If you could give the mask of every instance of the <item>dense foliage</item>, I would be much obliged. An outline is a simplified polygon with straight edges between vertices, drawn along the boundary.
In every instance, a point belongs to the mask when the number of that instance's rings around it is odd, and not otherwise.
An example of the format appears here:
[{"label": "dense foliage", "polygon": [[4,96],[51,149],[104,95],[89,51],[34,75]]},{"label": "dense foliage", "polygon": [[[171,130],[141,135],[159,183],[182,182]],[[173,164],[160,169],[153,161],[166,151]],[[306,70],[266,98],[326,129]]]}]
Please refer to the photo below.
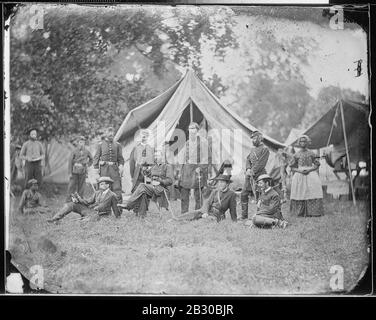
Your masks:
[{"label": "dense foliage", "polygon": [[[224,35],[219,35],[209,20],[209,16],[204,10],[188,16],[180,15],[173,16],[175,23],[165,23],[169,18],[163,16],[163,12],[128,7],[120,10],[109,7],[79,10],[66,6],[44,8],[43,29],[33,31],[27,23],[29,18],[27,7],[20,8],[11,22],[11,52],[12,136],[21,138],[27,129],[33,126],[38,127],[44,140],[79,134],[84,134],[93,138],[105,125],[119,126],[129,110],[155,96],[153,90],[145,86],[145,75],[130,79],[106,75],[106,70],[121,50],[134,48],[151,62],[153,72],[160,77],[163,73],[165,61],[171,60],[182,66],[190,66],[200,73],[199,56],[199,40],[202,35],[217,42],[219,47],[231,45],[231,31],[228,24]],[[31,97],[30,102],[22,102],[22,95]]]}]

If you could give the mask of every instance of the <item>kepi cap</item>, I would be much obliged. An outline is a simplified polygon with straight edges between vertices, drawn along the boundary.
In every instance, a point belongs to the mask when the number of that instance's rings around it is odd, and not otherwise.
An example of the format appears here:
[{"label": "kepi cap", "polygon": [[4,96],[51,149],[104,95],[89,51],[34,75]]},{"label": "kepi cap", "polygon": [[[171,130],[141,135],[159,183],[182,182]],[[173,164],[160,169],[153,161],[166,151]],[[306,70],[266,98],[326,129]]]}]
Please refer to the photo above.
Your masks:
[{"label": "kepi cap", "polygon": [[271,180],[272,178],[267,174],[262,174],[257,178],[257,182],[258,182],[262,180]]},{"label": "kepi cap", "polygon": [[252,137],[257,135],[262,136],[262,133],[256,130],[257,131],[253,131],[250,136],[251,136],[251,139]]},{"label": "kepi cap", "polygon": [[229,183],[234,182],[231,179],[231,175],[227,175],[222,174],[218,175],[218,176],[213,179],[218,181],[219,180],[225,181]]}]

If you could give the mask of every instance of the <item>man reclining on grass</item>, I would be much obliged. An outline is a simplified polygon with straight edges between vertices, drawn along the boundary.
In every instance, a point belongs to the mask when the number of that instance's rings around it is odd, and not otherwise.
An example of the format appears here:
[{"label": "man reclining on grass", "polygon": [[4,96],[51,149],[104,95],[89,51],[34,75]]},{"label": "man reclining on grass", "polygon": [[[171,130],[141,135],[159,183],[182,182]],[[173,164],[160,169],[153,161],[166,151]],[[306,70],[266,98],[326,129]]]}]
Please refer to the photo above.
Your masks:
[{"label": "man reclining on grass", "polygon": [[254,226],[262,228],[273,228],[275,227],[286,228],[287,224],[282,215],[281,208],[281,199],[279,195],[271,186],[271,178],[268,174],[263,174],[258,177],[257,182],[258,186],[261,190],[261,194],[259,200],[257,204],[257,213],[253,217],[252,221]]},{"label": "man reclining on grass", "polygon": [[113,181],[110,177],[100,177],[98,180],[99,190],[95,191],[93,195],[88,199],[83,199],[78,193],[72,194],[72,201],[67,203],[55,214],[53,218],[46,220],[49,222],[54,222],[59,220],[71,212],[75,212],[81,215],[81,217],[85,217],[89,214],[94,214],[98,218],[102,216],[106,216],[110,215],[112,210],[116,218],[120,218],[120,212],[117,206],[117,201],[116,194],[109,189],[112,185]]},{"label": "man reclining on grass", "polygon": [[27,184],[28,188],[24,190],[20,201],[19,209],[19,213],[24,214],[29,214],[38,213],[43,214],[48,212],[49,211],[47,207],[43,204],[41,195],[38,191],[38,183],[36,179],[30,179]]},{"label": "man reclining on grass", "polygon": [[201,209],[196,210],[185,213],[175,218],[175,220],[194,220],[202,218],[207,218],[211,217],[216,219],[218,223],[225,218],[225,213],[229,209],[232,221],[237,222],[236,203],[236,196],[235,192],[229,189],[229,186],[232,181],[230,175],[226,175],[220,174],[215,179],[217,182],[216,189],[212,191],[212,192],[207,200],[205,200]]}]

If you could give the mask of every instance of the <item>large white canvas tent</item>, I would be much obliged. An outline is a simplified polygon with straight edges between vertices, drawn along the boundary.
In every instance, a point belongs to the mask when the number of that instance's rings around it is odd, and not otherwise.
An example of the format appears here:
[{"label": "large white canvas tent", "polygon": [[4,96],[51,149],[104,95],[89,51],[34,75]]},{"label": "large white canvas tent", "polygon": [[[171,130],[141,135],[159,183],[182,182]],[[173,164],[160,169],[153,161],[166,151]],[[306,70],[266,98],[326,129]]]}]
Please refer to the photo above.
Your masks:
[{"label": "large white canvas tent", "polygon": [[[128,161],[131,151],[137,142],[136,132],[141,128],[150,130],[152,140],[150,144],[156,147],[161,147],[165,141],[173,141],[176,136],[176,130],[181,129],[186,134],[190,121],[197,122],[211,136],[214,143],[218,143],[219,148],[213,148],[213,157],[218,164],[227,158],[231,158],[234,162],[233,178],[240,183],[244,178],[245,160],[252,145],[250,134],[258,129],[254,127],[236,114],[221,104],[219,100],[195,74],[192,70],[188,70],[180,80],[160,95],[129,112],[115,136],[115,140],[123,144],[123,153],[126,161],[123,185],[123,190],[129,192],[130,182]],[[278,170],[273,170],[276,166],[276,160],[275,151],[286,146],[264,134],[264,143],[271,151],[267,167],[268,172],[278,175]]]}]

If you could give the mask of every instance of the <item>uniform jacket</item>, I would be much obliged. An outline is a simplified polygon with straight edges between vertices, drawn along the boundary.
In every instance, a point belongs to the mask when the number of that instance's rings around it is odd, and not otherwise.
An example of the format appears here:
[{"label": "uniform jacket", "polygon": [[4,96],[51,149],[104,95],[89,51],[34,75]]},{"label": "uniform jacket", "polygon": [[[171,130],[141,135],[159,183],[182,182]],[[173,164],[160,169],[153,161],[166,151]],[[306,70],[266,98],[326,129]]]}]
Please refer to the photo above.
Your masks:
[{"label": "uniform jacket", "polygon": [[161,184],[163,187],[167,187],[171,185],[172,183],[172,179],[168,177],[168,170],[169,166],[166,164],[154,164],[150,169],[148,173],[148,175],[151,179],[154,175],[154,177],[159,177],[160,179]]},{"label": "uniform jacket", "polygon": [[[270,154],[269,150],[265,145],[261,143],[259,146],[255,147],[252,148],[249,154],[246,159],[246,170],[251,169],[253,179],[256,180],[258,176],[262,175],[260,174],[265,174],[266,172],[265,168]],[[245,179],[244,189],[249,189],[251,190],[250,180],[248,176],[246,174]]]},{"label": "uniform jacket", "polygon": [[[69,174],[75,173],[82,174],[86,174],[87,170],[87,167],[92,165],[93,161],[93,158],[90,152],[85,148],[81,149],[77,147],[72,152],[69,161],[69,165],[68,170]],[[77,166],[77,164],[79,164],[82,166]]]},{"label": "uniform jacket", "polygon": [[97,150],[95,154],[93,164],[95,169],[99,169],[99,161],[103,161],[114,162],[118,165],[124,165],[124,159],[122,153],[122,148],[120,143],[114,141],[110,142],[106,141],[102,141],[98,146]]},{"label": "uniform jacket", "polygon": [[147,144],[144,145],[140,143],[139,144],[135,146],[131,152],[129,161],[131,180],[132,178],[132,189],[140,177],[140,173],[141,174],[143,178],[142,172],[142,165],[150,165],[154,164],[154,150],[151,146]]},{"label": "uniform jacket", "polygon": [[171,186],[173,182],[171,178],[169,176],[168,178],[169,169],[169,165],[167,164],[154,164],[149,171],[148,177],[159,177],[160,179],[160,185],[156,186],[155,187],[157,193],[161,195],[156,199],[155,198],[152,200],[156,200],[159,204],[159,206],[167,209],[168,207],[168,201],[166,197],[166,195],[163,189],[167,189],[167,187]]},{"label": "uniform jacket", "polygon": [[81,203],[86,206],[90,208],[98,207],[98,212],[101,213],[111,213],[111,209],[116,217],[120,216],[120,214],[119,210],[117,206],[116,194],[112,192],[112,191],[108,189],[108,191],[103,195],[104,191],[103,190],[99,190],[95,191],[93,195],[90,198],[86,199],[82,199]]},{"label": "uniform jacket", "polygon": [[270,188],[267,192],[262,192],[260,196],[259,200],[261,203],[260,207],[257,212],[256,214],[272,218],[283,219],[281,211],[281,199],[279,195],[274,189]]},{"label": "uniform jacket", "polygon": [[233,221],[237,221],[236,204],[236,195],[234,191],[228,189],[224,192],[218,190],[214,190],[209,197],[207,201],[204,202],[204,212],[213,215],[217,217],[217,220],[221,220],[225,217],[225,213],[228,209],[230,212],[231,218]]}]

